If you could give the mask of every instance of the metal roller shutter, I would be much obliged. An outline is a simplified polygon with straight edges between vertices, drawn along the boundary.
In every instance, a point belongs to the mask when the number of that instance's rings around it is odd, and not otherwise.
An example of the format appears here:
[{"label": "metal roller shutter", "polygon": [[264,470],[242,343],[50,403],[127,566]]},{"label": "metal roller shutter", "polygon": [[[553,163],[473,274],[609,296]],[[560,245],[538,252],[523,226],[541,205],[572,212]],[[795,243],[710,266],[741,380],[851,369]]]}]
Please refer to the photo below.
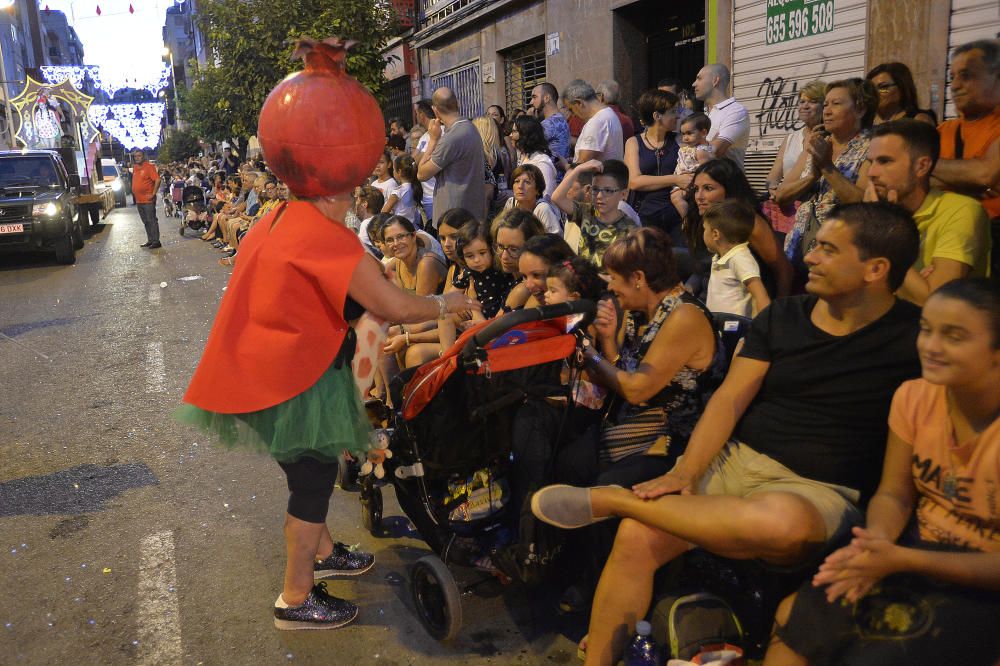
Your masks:
[{"label": "metal roller shutter", "polygon": [[[867,9],[866,0],[735,0],[733,35],[733,89],[736,99],[747,107],[752,122],[745,169],[752,185],[763,191],[766,175],[786,135],[800,128],[797,111],[798,87],[818,78],[828,81],[864,75],[865,67]],[[822,6],[825,10],[832,3],[832,27],[826,18],[827,32],[769,43],[768,3],[774,13],[778,7],[800,5],[809,17]],[[781,36],[789,36],[793,29],[786,24]],[[775,39],[778,33],[772,32],[770,36]]]},{"label": "metal roller shutter", "polygon": [[[952,0],[949,34],[949,57],[954,48],[970,41],[1000,37],[1000,4],[995,0]],[[949,87],[946,93],[945,118],[957,117],[957,113],[953,104]]]},{"label": "metal roller shutter", "polygon": [[431,76],[431,90],[442,86],[450,88],[454,93],[458,101],[461,114],[470,119],[484,114],[480,69],[480,61],[477,60],[448,71],[435,74]]}]

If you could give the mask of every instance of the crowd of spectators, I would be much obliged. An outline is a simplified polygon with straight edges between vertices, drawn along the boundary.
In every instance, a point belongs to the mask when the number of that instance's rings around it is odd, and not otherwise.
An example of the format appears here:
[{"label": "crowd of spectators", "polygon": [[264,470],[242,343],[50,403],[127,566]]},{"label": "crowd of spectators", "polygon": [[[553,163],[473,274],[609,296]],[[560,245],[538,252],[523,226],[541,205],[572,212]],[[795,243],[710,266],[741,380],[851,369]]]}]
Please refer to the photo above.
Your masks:
[{"label": "crowd of spectators", "polygon": [[[840,547],[817,574],[817,584],[857,601],[880,575],[841,573],[867,556],[877,561],[897,538],[910,550],[944,544],[985,552],[873,570],[909,573],[971,588],[999,590],[1000,515],[980,502],[1000,474],[997,462],[1000,361],[996,279],[997,191],[1000,175],[1000,50],[995,40],[957,47],[952,58],[952,94],[960,117],[937,125],[934,112],[919,107],[912,74],[901,62],[878,65],[863,78],[810,82],[798,89],[798,126],[785,140],[760,192],[752,187],[743,168],[751,128],[748,111],[730,92],[730,71],[715,63],[701,69],[690,93],[671,79],[637,97],[631,117],[614,81],[537,85],[526,110],[492,106],[482,118],[464,118],[452,91],[443,88],[419,105],[411,149],[419,180],[437,179],[423,215],[379,220],[370,185],[357,193],[362,240],[371,252],[389,257],[399,285],[407,289],[464,290],[484,303],[484,317],[588,292],[600,300],[586,365],[587,405],[551,468],[561,484],[535,492],[531,507],[539,519],[570,529],[614,516],[614,527],[594,525],[580,541],[580,579],[560,600],[564,610],[591,610],[591,633],[584,643],[588,663],[611,663],[636,620],[648,612],[655,570],[695,545],[726,557],[800,566]],[[811,629],[825,614],[823,596],[801,594],[782,605],[769,663],[834,663],[847,649]],[[471,313],[437,324],[392,327],[386,350],[385,377],[442,353],[475,318]],[[983,323],[986,368],[978,374],[980,421],[972,426],[958,406],[925,417],[916,394],[964,396],[952,350],[965,345]],[[966,454],[932,462],[976,489],[962,494],[914,467],[918,492],[937,494],[917,501],[908,467],[924,429],[954,429],[952,445]],[[931,502],[955,523],[976,524],[985,538],[971,539],[940,523],[908,541],[902,514]],[[522,449],[515,441],[515,498],[538,489],[544,454]],[[743,317],[749,332],[727,371],[717,321]],[[934,620],[936,629],[962,636],[963,599],[934,588],[962,610]],[[946,333],[962,306],[982,315],[959,333]],[[972,449],[994,452],[986,467],[969,462]],[[582,289],[588,269],[601,273],[600,287]],[[953,573],[955,566],[981,564],[981,573]],[[902,498],[889,519],[884,498]],[[898,648],[914,637],[896,636],[888,643]],[[388,400],[383,382],[374,393]]]},{"label": "crowd of spectators", "polygon": [[[950,85],[959,116],[937,125],[934,112],[919,108],[912,76],[904,63],[882,63],[862,78],[810,82],[798,90],[799,127],[787,136],[760,192],[752,187],[743,168],[751,129],[748,111],[730,92],[730,72],[721,63],[702,67],[690,93],[671,79],[637,97],[632,117],[615,81],[537,85],[526,110],[491,106],[481,118],[463,117],[455,93],[444,87],[417,103],[414,127],[392,120],[386,148],[367,183],[359,184],[347,222],[401,290],[420,295],[465,291],[484,307],[443,320],[390,326],[372,397],[392,402],[387,386],[396,373],[438,357],[472,324],[514,310],[581,296],[600,300],[585,361],[586,409],[551,468],[560,484],[539,489],[537,452],[514,450],[515,460],[532,461],[516,482],[539,519],[564,528],[589,527],[579,582],[563,598],[565,608],[591,611],[590,635],[583,645],[589,663],[613,663],[633,626],[649,611],[656,569],[695,546],[725,557],[816,568],[816,557],[832,552],[816,578],[831,600],[879,593],[874,581],[901,572],[952,585],[933,629],[957,642],[981,624],[965,623],[961,589],[1000,590],[1000,520],[994,494],[1000,479],[1000,297],[996,286],[1000,197],[1000,45],[987,39],[954,49]],[[206,171],[181,170],[174,176],[198,182],[210,195],[203,214],[212,227],[202,236],[234,260],[242,233],[286,195],[261,164],[242,165],[229,153]],[[832,647],[832,642],[865,632],[809,633],[831,609],[822,595],[801,593],[783,603],[768,663],[834,663],[854,647]],[[741,322],[747,334],[735,356],[720,343],[719,319]],[[900,553],[935,547],[971,551],[927,556]],[[921,637],[897,635],[888,643],[904,652]],[[914,538],[903,529],[915,509],[921,534]],[[976,611],[998,612],[996,597]],[[978,644],[995,651],[995,637]]]}]

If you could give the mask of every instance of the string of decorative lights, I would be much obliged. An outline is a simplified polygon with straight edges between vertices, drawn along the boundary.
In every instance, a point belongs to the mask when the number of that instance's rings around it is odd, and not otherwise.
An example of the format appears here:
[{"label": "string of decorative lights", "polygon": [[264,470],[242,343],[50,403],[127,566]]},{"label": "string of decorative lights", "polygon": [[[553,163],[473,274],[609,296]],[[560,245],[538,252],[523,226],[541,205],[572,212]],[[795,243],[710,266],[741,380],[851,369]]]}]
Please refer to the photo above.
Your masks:
[{"label": "string of decorative lights", "polygon": [[113,98],[118,91],[129,88],[134,89],[145,89],[155,96],[162,90],[168,87],[171,79],[170,64],[164,63],[159,73],[148,77],[140,77],[110,70],[99,66],[42,66],[40,70],[46,81],[53,84],[57,84],[69,79],[77,89],[82,89],[84,79],[89,78],[97,88],[103,91]]},{"label": "string of decorative lights", "polygon": [[109,133],[128,150],[136,148],[155,148],[159,143],[163,117],[165,112],[165,104],[161,102],[129,104],[91,104],[88,110],[88,117],[91,123]]}]

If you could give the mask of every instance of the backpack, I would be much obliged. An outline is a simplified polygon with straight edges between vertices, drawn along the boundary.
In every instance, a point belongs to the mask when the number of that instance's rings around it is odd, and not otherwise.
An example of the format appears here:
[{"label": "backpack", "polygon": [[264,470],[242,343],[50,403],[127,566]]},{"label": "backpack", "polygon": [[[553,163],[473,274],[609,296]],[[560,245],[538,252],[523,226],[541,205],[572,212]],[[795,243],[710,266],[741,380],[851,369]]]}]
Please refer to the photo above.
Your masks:
[{"label": "backpack", "polygon": [[563,549],[564,540],[562,531],[538,520],[531,511],[531,493],[522,504],[518,530],[518,537],[515,543],[505,547],[492,554],[493,564],[505,575],[530,587],[551,579],[552,570]]},{"label": "backpack", "polygon": [[684,594],[671,594],[660,598],[655,604],[651,617],[654,638],[664,649],[668,657],[690,660],[702,651],[702,647],[727,645],[743,648],[743,632],[741,623],[727,602],[720,597],[707,592],[696,592]]}]

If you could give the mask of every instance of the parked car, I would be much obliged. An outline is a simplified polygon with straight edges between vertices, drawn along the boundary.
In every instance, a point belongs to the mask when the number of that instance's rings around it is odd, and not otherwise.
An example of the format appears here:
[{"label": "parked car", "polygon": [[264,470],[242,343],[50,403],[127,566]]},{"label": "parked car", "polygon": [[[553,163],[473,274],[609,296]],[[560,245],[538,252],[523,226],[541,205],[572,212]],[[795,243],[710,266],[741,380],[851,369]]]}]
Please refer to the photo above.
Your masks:
[{"label": "parked car", "polygon": [[80,183],[78,177],[69,175],[58,152],[47,150],[0,151],[0,252],[8,253],[27,251],[54,251],[57,262],[70,265],[75,262],[75,252],[83,247],[84,239],[77,200]]}]

